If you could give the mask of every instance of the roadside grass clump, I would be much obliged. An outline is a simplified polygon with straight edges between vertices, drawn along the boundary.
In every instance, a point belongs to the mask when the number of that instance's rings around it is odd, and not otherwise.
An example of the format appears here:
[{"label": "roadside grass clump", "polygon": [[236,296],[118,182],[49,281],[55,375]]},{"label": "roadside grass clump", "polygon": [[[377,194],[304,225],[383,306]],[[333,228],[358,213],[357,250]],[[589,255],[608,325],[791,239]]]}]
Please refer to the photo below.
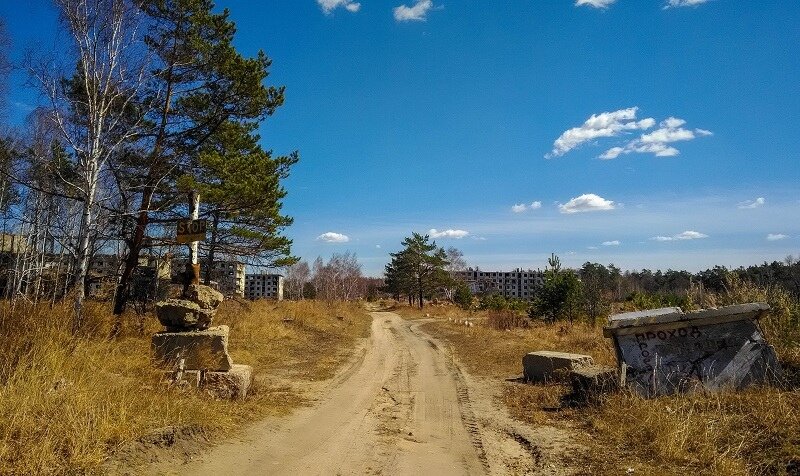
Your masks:
[{"label": "roadside grass clump", "polygon": [[[223,303],[215,323],[231,325],[231,350],[234,361],[253,365],[256,375],[252,393],[245,401],[219,401],[199,392],[169,385],[151,363],[149,335],[161,329],[154,316],[144,320],[144,334],[140,334],[140,319],[134,314],[125,315],[122,333],[113,341],[108,338],[114,320],[106,303],[87,302],[85,323],[75,336],[71,331],[71,306],[67,303],[55,305],[0,301],[0,474],[88,474],[104,472],[104,465],[119,449],[156,430],[167,427],[192,427],[207,437],[225,434],[258,417],[286,412],[304,402],[301,395],[281,381],[273,381],[271,375],[276,372],[299,381],[326,378],[332,375],[359,337],[368,336],[370,319],[356,304],[307,302],[259,302],[245,305],[232,301]],[[283,322],[286,315],[294,316],[295,321]]]},{"label": "roadside grass clump", "polygon": [[646,400],[625,391],[611,396],[600,407],[587,409],[581,416],[587,430],[594,436],[604,441],[602,445],[593,445],[590,457],[596,463],[609,462],[608,469],[626,464],[633,465],[644,462],[655,467],[678,467],[697,471],[703,474],[738,475],[749,474],[768,475],[791,474],[787,469],[800,464],[800,391],[768,387],[757,387],[738,392],[697,393]]}]

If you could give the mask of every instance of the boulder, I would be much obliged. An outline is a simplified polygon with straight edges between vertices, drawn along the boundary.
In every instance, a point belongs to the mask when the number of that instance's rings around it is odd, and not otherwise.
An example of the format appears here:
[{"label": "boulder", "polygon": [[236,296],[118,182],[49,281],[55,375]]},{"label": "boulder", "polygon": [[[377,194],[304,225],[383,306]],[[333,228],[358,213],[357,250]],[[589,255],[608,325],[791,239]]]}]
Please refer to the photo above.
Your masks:
[{"label": "boulder", "polygon": [[566,379],[568,372],[576,368],[593,364],[592,356],[549,351],[539,351],[526,354],[523,358],[523,373],[526,381],[541,382],[551,380],[561,380]]},{"label": "boulder", "polygon": [[192,330],[198,329],[200,330],[208,328],[211,324],[216,311],[213,309],[202,308],[199,304],[185,299],[167,299],[167,300],[156,303],[155,308],[156,315],[163,326],[169,331]]},{"label": "boulder", "polygon": [[208,393],[217,398],[224,399],[240,399],[245,398],[253,379],[251,366],[234,364],[229,371],[223,372],[205,372],[201,384],[201,388]]},{"label": "boulder", "polygon": [[223,300],[223,295],[217,291],[208,286],[202,285],[189,285],[186,292],[186,298],[199,305],[200,309],[208,309],[215,310],[220,305]]},{"label": "boulder", "polygon": [[171,369],[177,368],[183,358],[183,370],[199,370],[226,371],[232,368],[232,360],[227,350],[229,329],[227,326],[219,326],[200,331],[182,332],[163,332],[155,334],[152,338],[151,343],[155,358],[161,365]]}]

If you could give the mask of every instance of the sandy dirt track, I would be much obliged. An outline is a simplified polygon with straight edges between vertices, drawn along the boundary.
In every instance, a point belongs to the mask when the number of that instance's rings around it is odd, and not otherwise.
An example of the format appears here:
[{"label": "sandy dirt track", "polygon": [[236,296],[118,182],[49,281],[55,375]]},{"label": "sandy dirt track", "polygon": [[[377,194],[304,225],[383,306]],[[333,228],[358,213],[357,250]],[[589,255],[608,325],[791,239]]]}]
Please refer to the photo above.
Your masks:
[{"label": "sandy dirt track", "polygon": [[456,368],[435,341],[417,329],[419,323],[407,321],[392,313],[374,312],[373,316],[372,335],[360,361],[343,374],[314,407],[303,409],[277,423],[273,420],[254,425],[241,441],[225,443],[198,459],[180,468],[179,473],[190,475],[251,474],[293,475],[336,474],[485,474],[488,469],[477,426],[466,402],[466,390]]}]

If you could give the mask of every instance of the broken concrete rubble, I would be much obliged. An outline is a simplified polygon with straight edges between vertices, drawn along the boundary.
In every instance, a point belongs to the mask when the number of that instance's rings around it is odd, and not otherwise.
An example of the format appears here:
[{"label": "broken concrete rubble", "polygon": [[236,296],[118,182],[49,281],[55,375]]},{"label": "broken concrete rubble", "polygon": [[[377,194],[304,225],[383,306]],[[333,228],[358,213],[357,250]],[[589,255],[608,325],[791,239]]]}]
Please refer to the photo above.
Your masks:
[{"label": "broken concrete rubble", "polygon": [[764,339],[756,321],[770,308],[766,303],[752,303],[686,313],[676,307],[613,315],[604,329],[604,336],[613,338],[621,371],[621,380],[640,395],[650,397],[690,391],[698,387],[713,391],[727,388],[740,389],[749,385],[771,382],[780,371],[775,352]]},{"label": "broken concrete rubble", "polygon": [[155,308],[156,314],[160,322],[167,330],[176,332],[190,330],[201,330],[209,327],[215,314],[215,310],[201,308],[199,304],[185,299],[167,299],[167,300],[156,303]]},{"label": "broken concrete rubble", "polygon": [[186,298],[196,303],[203,309],[208,309],[215,310],[223,301],[223,295],[219,292],[207,286],[201,285],[188,285],[186,292]]},{"label": "broken concrete rubble", "polygon": [[167,331],[154,334],[151,341],[154,357],[159,366],[166,370],[168,379],[176,384],[201,389],[218,398],[232,399],[245,397],[252,382],[252,367],[245,365],[234,365],[228,351],[228,340],[229,330],[228,326],[209,327],[223,298],[220,293],[206,286],[198,285],[189,285],[180,297],[165,300],[156,304],[156,314]]},{"label": "broken concrete rubble", "polygon": [[181,297],[177,298],[172,298],[156,303],[155,307],[156,315],[163,326],[169,331],[178,332],[192,330],[202,330],[210,327],[218,307],[223,299],[222,294],[208,286],[200,285],[189,285]]},{"label": "broken concrete rubble", "polygon": [[166,377],[175,385],[199,389],[216,398],[225,399],[241,399],[246,397],[253,382],[253,371],[251,366],[234,364],[229,371],[220,372],[195,370],[177,371],[168,371]]},{"label": "broken concrete rubble", "polygon": [[523,358],[523,376],[526,381],[542,382],[550,380],[561,379],[566,379],[568,372],[576,368],[593,364],[592,356],[549,351],[539,351],[526,354]]},{"label": "broken concrete rubble", "polygon": [[226,399],[230,399],[245,398],[253,380],[252,373],[252,366],[235,364],[229,371],[223,372],[204,372],[200,385],[200,388],[217,398]]}]

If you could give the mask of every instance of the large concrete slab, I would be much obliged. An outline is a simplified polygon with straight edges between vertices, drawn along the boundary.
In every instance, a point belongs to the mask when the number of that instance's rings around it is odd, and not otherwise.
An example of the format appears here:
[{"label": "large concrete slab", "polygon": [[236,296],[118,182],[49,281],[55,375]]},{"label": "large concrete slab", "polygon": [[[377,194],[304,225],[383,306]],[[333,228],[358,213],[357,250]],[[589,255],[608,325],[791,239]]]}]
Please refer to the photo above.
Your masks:
[{"label": "large concrete slab", "polygon": [[702,310],[685,313],[678,307],[671,307],[617,314],[609,318],[609,323],[604,329],[604,336],[621,335],[635,333],[644,326],[648,326],[653,331],[658,325],[667,328],[675,328],[674,323],[690,322],[694,325],[701,325],[760,318],[769,309],[769,305],[765,303],[749,303]]},{"label": "large concrete slab", "polygon": [[232,366],[232,360],[227,350],[229,330],[228,326],[219,326],[200,331],[174,332],[163,332],[153,335],[151,342],[155,358],[161,365],[171,369],[177,368],[181,359],[184,359],[184,369],[193,370],[228,371]]},{"label": "large concrete slab", "polygon": [[550,351],[538,351],[526,354],[523,358],[523,372],[525,380],[539,382],[556,379],[566,379],[569,371],[579,367],[593,364],[592,356]]},{"label": "large concrete slab", "polygon": [[604,331],[605,335],[613,337],[626,384],[640,394],[649,397],[689,391],[699,387],[712,391],[726,388],[740,389],[752,384],[769,382],[780,370],[774,350],[765,340],[756,321],[770,307],[763,303],[751,303],[687,313],[683,313],[679,308],[667,308],[613,316]]}]

